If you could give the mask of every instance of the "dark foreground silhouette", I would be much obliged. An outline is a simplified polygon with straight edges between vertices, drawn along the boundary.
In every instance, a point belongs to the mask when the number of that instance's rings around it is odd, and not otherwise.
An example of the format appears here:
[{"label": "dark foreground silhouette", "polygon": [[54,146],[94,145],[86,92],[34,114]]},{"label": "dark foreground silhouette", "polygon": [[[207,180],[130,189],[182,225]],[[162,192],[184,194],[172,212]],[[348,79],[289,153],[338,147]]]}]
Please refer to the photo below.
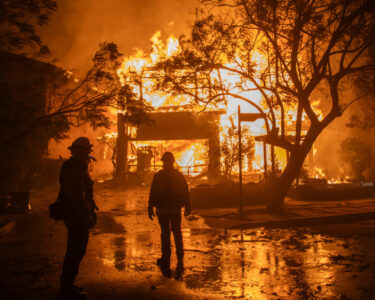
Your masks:
[{"label": "dark foreground silhouette", "polygon": [[68,235],[67,248],[62,268],[60,297],[64,299],[84,299],[86,296],[82,289],[74,284],[75,279],[78,273],[80,263],[85,255],[89,237],[89,229],[95,225],[96,221],[96,216],[95,212],[96,206],[93,199],[93,182],[90,177],[88,171],[88,165],[90,161],[89,155],[92,150],[92,146],[89,140],[83,136],[74,141],[70,148],[72,155],[63,165],[60,172],[60,189],[58,199],[61,203],[63,219],[68,231]]},{"label": "dark foreground silhouette", "polygon": [[162,256],[157,260],[157,264],[160,268],[162,274],[169,278],[172,275],[170,267],[171,246],[170,237],[172,230],[176,248],[177,263],[176,272],[176,278],[181,276],[184,271],[184,266],[183,259],[184,255],[182,234],[181,229],[181,208],[185,208],[184,212],[185,216],[189,215],[191,211],[190,196],[188,186],[183,174],[176,170],[173,165],[175,160],[172,152],[165,152],[161,159],[163,163],[163,169],[155,174],[150,189],[148,211],[149,218],[153,221],[154,211],[154,207],[156,207],[156,212],[161,230],[161,244]]}]

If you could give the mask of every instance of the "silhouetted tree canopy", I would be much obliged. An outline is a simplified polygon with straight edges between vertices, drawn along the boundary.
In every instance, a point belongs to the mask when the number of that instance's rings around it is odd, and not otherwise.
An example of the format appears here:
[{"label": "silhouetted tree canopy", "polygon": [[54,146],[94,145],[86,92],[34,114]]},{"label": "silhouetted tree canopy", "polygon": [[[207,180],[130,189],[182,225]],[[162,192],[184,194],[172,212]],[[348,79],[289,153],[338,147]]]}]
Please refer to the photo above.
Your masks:
[{"label": "silhouetted tree canopy", "polygon": [[369,162],[371,158],[371,151],[370,147],[365,139],[358,137],[352,137],[346,139],[341,142],[340,149],[340,155],[342,159],[346,166],[350,168],[349,172],[354,175],[357,180],[362,179],[363,175],[362,174],[365,169],[369,166]]},{"label": "silhouetted tree canopy", "polygon": [[[356,90],[357,94],[364,96],[355,106],[351,113],[350,120],[347,126],[354,128],[358,128],[362,130],[367,130],[374,127],[375,125],[375,72],[368,72],[365,74],[360,74],[363,76],[358,76],[355,79]],[[368,55],[370,61],[375,65],[375,44],[370,49]]]},{"label": "silhouetted tree canopy", "polygon": [[92,58],[92,62],[91,66],[82,79],[73,79],[69,72],[62,82],[54,82],[50,87],[47,100],[47,113],[41,118],[50,118],[58,115],[63,117],[69,122],[70,126],[78,127],[85,123],[90,123],[94,128],[103,126],[109,128],[111,119],[108,114],[108,108],[122,111],[126,110],[128,115],[129,121],[135,124],[143,120],[147,119],[146,111],[151,109],[143,99],[138,99],[129,85],[120,82],[117,72],[121,64],[123,55],[119,51],[117,45],[109,42],[100,43],[99,49]]},{"label": "silhouetted tree canopy", "polygon": [[19,54],[31,54],[46,55],[50,52],[47,45],[42,41],[37,31],[38,27],[48,24],[52,13],[57,10],[57,1],[51,0],[2,0],[0,3],[0,50],[12,52]]},{"label": "silhouetted tree canopy", "polygon": [[[136,124],[143,122],[148,122],[149,118],[146,113],[152,108],[142,99],[137,98],[129,84],[124,84],[120,82],[117,71],[121,63],[122,55],[118,50],[117,44],[106,42],[100,44],[99,49],[94,55],[91,60],[91,65],[82,79],[74,78],[73,74],[64,70],[56,68],[50,75],[46,83],[45,107],[42,113],[34,114],[22,119],[22,126],[15,129],[11,125],[1,139],[1,144],[6,145],[29,134],[31,131],[42,128],[49,131],[50,138],[60,139],[65,137],[67,132],[73,127],[78,127],[84,124],[89,123],[93,128],[102,127],[110,127],[111,123],[111,117],[109,109],[126,111],[129,123]],[[10,99],[10,105],[13,103]]]}]

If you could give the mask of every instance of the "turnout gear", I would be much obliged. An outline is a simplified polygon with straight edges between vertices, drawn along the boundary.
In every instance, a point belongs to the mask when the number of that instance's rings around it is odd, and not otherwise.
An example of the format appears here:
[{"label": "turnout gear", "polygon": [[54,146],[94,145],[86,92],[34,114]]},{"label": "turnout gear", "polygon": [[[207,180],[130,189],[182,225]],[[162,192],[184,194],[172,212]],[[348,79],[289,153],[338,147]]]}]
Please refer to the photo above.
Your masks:
[{"label": "turnout gear", "polygon": [[156,207],[156,212],[161,230],[161,243],[162,257],[157,260],[157,264],[164,276],[171,277],[170,265],[171,247],[170,235],[172,230],[176,248],[176,255],[178,260],[177,269],[177,277],[181,276],[183,269],[183,258],[184,254],[183,245],[183,241],[181,229],[181,208],[185,207],[185,215],[190,214],[191,208],[190,195],[187,183],[182,173],[173,168],[174,157],[172,153],[166,151],[162,158],[164,165],[164,169],[155,174],[150,189],[148,211],[149,218],[152,220],[155,215],[153,208]]},{"label": "turnout gear", "polygon": [[85,226],[89,228],[93,227],[96,223],[96,215],[95,211],[97,208],[93,198],[93,182],[88,173],[88,164],[78,159],[72,157],[63,163],[60,173],[60,190],[58,200],[62,205],[64,216],[64,220],[67,227],[73,227],[77,225],[78,227]]},{"label": "turnout gear", "polygon": [[190,199],[190,195],[186,181],[182,173],[173,168],[169,169],[164,169],[155,174],[151,186],[149,200],[149,208],[156,207],[158,213],[180,213],[182,207],[183,207],[190,212],[191,208]]},{"label": "turnout gear", "polygon": [[74,287],[74,281],[78,273],[80,263],[86,252],[89,236],[89,229],[93,227],[96,223],[96,210],[98,209],[93,198],[93,182],[90,177],[88,171],[88,164],[90,160],[88,156],[90,151],[78,153],[76,156],[74,150],[81,148],[85,150],[91,150],[92,146],[87,138],[81,137],[74,141],[72,146],[68,147],[72,150],[72,155],[62,166],[60,172],[60,189],[58,197],[58,201],[61,205],[63,213],[63,219],[68,231],[67,250],[64,258],[63,267],[61,278],[61,294],[68,299],[80,299],[84,296]]}]

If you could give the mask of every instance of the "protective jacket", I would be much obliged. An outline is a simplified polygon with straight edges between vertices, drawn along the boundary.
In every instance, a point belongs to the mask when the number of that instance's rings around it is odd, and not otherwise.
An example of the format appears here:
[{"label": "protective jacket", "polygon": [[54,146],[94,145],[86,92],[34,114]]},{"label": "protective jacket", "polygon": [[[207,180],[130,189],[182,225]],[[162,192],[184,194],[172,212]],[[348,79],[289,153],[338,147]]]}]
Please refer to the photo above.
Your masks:
[{"label": "protective jacket", "polygon": [[80,227],[82,226],[90,228],[96,223],[96,217],[95,210],[96,206],[93,197],[93,182],[90,177],[88,171],[88,164],[73,157],[64,162],[60,171],[60,186],[59,199],[62,203],[64,214],[64,220],[67,227]]},{"label": "protective jacket", "polygon": [[157,214],[169,214],[180,213],[182,206],[189,210],[191,209],[190,195],[187,183],[182,173],[173,168],[169,169],[164,169],[160,171],[155,174],[151,185],[149,199],[149,207],[157,207]]}]

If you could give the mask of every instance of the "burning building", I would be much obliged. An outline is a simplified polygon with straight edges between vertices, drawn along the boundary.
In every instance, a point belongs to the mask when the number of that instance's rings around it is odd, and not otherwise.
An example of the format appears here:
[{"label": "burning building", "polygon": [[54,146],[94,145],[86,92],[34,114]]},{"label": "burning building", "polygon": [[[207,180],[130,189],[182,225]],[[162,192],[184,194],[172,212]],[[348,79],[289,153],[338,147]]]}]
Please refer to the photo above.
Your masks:
[{"label": "burning building", "polygon": [[[209,76],[195,73],[194,78],[186,85],[190,92],[183,94],[170,93],[166,90],[155,88],[159,76],[157,68],[159,62],[179,54],[182,50],[178,39],[171,36],[165,44],[160,39],[160,31],[152,37],[152,52],[148,55],[139,50],[132,56],[125,58],[117,73],[122,84],[130,86],[135,94],[140,100],[145,100],[154,110],[148,113],[154,124],[126,124],[126,110],[111,110],[116,127],[99,139],[104,142],[102,158],[114,161],[115,173],[124,175],[129,172],[156,171],[160,166],[158,161],[162,152],[168,150],[174,152],[177,158],[177,163],[185,174],[201,177],[206,176],[213,182],[229,169],[235,180],[239,173],[238,132],[240,114],[237,110],[239,105],[242,113],[262,116],[244,124],[243,141],[250,151],[242,155],[243,163],[241,170],[245,170],[250,181],[267,181],[268,174],[271,178],[280,175],[287,164],[296,138],[302,144],[311,124],[304,112],[297,118],[297,108],[294,102],[286,103],[281,114],[277,110],[277,106],[266,102],[267,94],[261,93],[254,82],[245,82],[238,72],[236,63],[226,62],[220,71],[216,70],[210,71]],[[304,165],[305,177],[325,177],[328,183],[342,181],[337,172],[324,173],[317,157],[321,149],[320,145],[313,145]],[[325,114],[320,99],[324,96],[316,94],[311,108],[319,120]],[[221,105],[199,105],[197,99],[218,96],[222,99]],[[215,84],[220,80],[230,92],[222,96],[216,95],[210,84]],[[264,55],[257,52],[253,55],[256,62],[255,72],[261,72],[264,67]],[[279,147],[268,139],[273,137],[283,139],[284,144]],[[175,73],[182,78],[189,78],[184,68]]]},{"label": "burning building", "polygon": [[205,165],[205,161],[198,161],[198,159],[190,159],[194,154],[194,149],[189,141],[201,140],[205,141],[208,140],[208,162],[206,172],[209,180],[214,180],[219,178],[220,174],[220,144],[219,129],[218,125],[220,116],[223,112],[218,111],[208,112],[203,112],[199,115],[186,111],[157,112],[150,115],[154,122],[153,126],[142,125],[138,127],[136,138],[132,139],[138,142],[155,141],[173,141],[184,140],[186,144],[190,144],[190,151],[184,155],[189,156],[188,161],[183,161],[185,158],[180,155],[177,159],[180,163],[184,163],[185,173],[192,174],[190,173],[197,171],[193,168],[198,164]]}]

